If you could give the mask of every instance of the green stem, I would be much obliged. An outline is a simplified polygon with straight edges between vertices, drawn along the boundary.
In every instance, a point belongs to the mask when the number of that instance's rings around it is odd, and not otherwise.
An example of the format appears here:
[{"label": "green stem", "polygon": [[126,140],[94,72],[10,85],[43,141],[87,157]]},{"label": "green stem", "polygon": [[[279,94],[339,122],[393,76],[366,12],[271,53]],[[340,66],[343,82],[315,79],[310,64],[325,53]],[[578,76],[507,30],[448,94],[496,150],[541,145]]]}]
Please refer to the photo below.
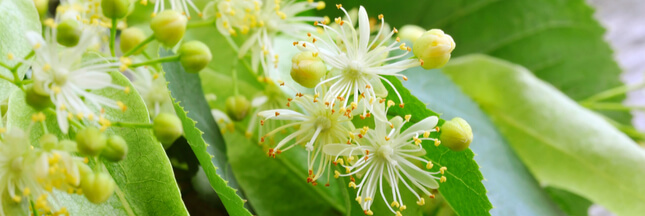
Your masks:
[{"label": "green stem", "polygon": [[35,206],[35,202],[34,204],[33,200],[30,199],[30,203],[32,211],[33,214],[31,215],[39,215],[39,214]]},{"label": "green stem", "polygon": [[[72,118],[73,119],[69,119],[69,121],[72,125],[73,126],[80,129],[85,127],[79,122]],[[55,108],[48,108],[44,110],[44,111],[54,116],[58,115],[54,109]]]},{"label": "green stem", "polygon": [[133,64],[129,66],[129,67],[133,68],[142,66],[165,62],[175,61],[179,60],[180,55],[175,55],[173,56],[162,57],[160,58],[151,60]]},{"label": "green stem", "polygon": [[235,62],[232,67],[232,78],[233,82],[234,96],[235,96],[239,95],[238,84],[237,69],[237,62],[240,61],[242,59],[238,59],[238,61],[235,61]]},{"label": "green stem", "polygon": [[116,57],[115,50],[116,31],[117,23],[117,19],[112,18],[114,19],[110,20],[112,21],[112,27],[110,30],[110,37],[109,46],[111,53],[112,57]]},{"label": "green stem", "polygon": [[6,64],[2,62],[0,62],[0,66],[5,68],[9,70],[12,70],[12,67],[11,67]]},{"label": "green stem", "polygon": [[131,55],[132,55],[143,47],[147,44],[151,42],[155,39],[154,35],[150,35],[150,36],[133,48],[127,52],[122,56],[127,57]]},{"label": "green stem", "polygon": [[126,201],[125,195],[118,185],[115,185],[115,193],[119,199],[124,209],[127,213],[130,216],[134,216],[135,214],[127,200]]},{"label": "green stem", "polygon": [[187,24],[186,28],[188,29],[202,27],[212,26],[215,21],[215,19],[210,19],[212,20],[201,21],[191,22]]},{"label": "green stem", "polygon": [[13,79],[0,74],[0,79],[3,79],[8,81],[12,83],[15,81]]},{"label": "green stem", "polygon": [[612,103],[606,102],[608,103],[593,103],[585,104],[581,103],[581,105],[590,109],[597,110],[604,110],[623,111],[630,111],[634,110],[645,111],[645,106],[629,106],[619,103]]},{"label": "green stem", "polygon": [[618,122],[610,118],[603,115],[601,115],[605,120],[624,133],[633,139],[637,141],[640,141],[645,140],[645,133],[643,133],[634,128],[633,126],[629,125],[625,125]]},{"label": "green stem", "polygon": [[[35,51],[33,49],[31,52],[27,54],[24,58],[24,60],[28,60],[29,59],[35,55]],[[23,62],[18,62],[12,69],[11,67],[11,71],[17,71],[20,66],[22,66]]]},{"label": "green stem", "polygon": [[615,97],[621,95],[625,94],[625,93],[645,87],[645,82],[639,84],[631,86],[620,86],[610,89],[603,91],[584,100],[579,103],[583,104],[590,104],[599,101]]},{"label": "green stem", "polygon": [[111,126],[116,127],[121,127],[138,128],[153,128],[153,124],[149,123],[141,123],[123,122],[113,122],[112,121]]},{"label": "green stem", "polygon": [[[228,36],[224,36],[224,37],[229,45],[235,52],[235,53],[239,55],[239,49],[235,43],[232,39],[232,38]],[[252,69],[252,68],[246,60],[241,60],[243,64],[247,70],[253,72],[253,74],[257,74],[257,72]],[[241,59],[243,58],[238,58]]]},{"label": "green stem", "polygon": [[24,80],[20,82],[24,85],[25,85],[33,83],[33,79],[27,79],[29,80]]},{"label": "green stem", "polygon": [[44,134],[48,134],[49,133],[47,127],[46,123],[44,122],[46,121],[41,121],[41,125],[43,128],[43,130]]},{"label": "green stem", "polygon": [[[346,183],[345,179],[341,177],[342,178],[338,178],[342,189],[341,190],[342,196],[344,197],[344,201],[346,208],[346,216],[351,216],[351,202],[349,193],[348,189],[348,185]],[[336,168],[339,172],[343,172],[343,170],[340,170],[340,166],[337,166]]]}]

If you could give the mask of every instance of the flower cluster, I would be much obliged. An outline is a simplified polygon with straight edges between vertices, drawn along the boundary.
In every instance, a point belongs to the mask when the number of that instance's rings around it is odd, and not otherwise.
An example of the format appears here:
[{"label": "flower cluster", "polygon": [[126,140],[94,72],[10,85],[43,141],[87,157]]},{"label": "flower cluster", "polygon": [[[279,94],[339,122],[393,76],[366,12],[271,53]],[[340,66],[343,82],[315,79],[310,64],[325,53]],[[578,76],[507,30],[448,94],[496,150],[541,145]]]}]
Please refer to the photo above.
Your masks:
[{"label": "flower cluster", "polygon": [[[404,108],[403,99],[395,87],[385,76],[393,76],[408,80],[401,72],[412,67],[425,67],[430,61],[432,68],[442,66],[445,62],[435,62],[446,60],[454,47],[454,43],[450,37],[439,30],[431,30],[433,38],[425,37],[425,33],[417,36],[424,45],[414,47],[421,53],[432,52],[409,57],[413,49],[398,38],[391,39],[399,30],[387,27],[383,15],[378,15],[380,26],[371,22],[365,9],[360,7],[357,13],[357,21],[352,19],[349,12],[340,5],[336,5],[346,16],[335,18],[334,25],[326,18],[314,20],[314,25],[323,31],[307,31],[304,39],[293,43],[301,52],[292,58],[291,77],[300,85],[313,90],[313,95],[296,93],[295,98],[286,98],[286,107],[265,110],[258,112],[261,128],[270,123],[279,122],[260,137],[260,143],[265,142],[280,132],[288,131],[288,135],[272,143],[267,155],[274,157],[298,145],[303,145],[308,154],[307,164],[308,170],[307,182],[317,186],[319,178],[326,177],[328,187],[330,177],[350,177],[349,187],[357,189],[356,200],[368,216],[373,214],[371,207],[378,192],[394,214],[399,215],[407,208],[400,192],[405,187],[417,197],[416,203],[423,206],[426,198],[435,198],[431,190],[439,188],[439,182],[446,182],[445,167],[434,167],[433,163],[425,158],[426,152],[423,146],[428,142],[436,146],[442,144],[435,133],[439,131],[437,116],[428,117],[404,129],[411,119],[410,115],[387,118],[389,108],[396,105],[394,101],[384,99],[389,95],[384,83],[390,86],[399,102],[399,107]],[[354,117],[365,119],[372,118],[374,127],[355,125]],[[279,86],[297,85],[278,81]],[[391,191],[391,197],[386,197],[384,190]],[[230,19],[226,18],[222,22],[229,24]],[[417,164],[423,164],[424,168],[420,168]]]}]

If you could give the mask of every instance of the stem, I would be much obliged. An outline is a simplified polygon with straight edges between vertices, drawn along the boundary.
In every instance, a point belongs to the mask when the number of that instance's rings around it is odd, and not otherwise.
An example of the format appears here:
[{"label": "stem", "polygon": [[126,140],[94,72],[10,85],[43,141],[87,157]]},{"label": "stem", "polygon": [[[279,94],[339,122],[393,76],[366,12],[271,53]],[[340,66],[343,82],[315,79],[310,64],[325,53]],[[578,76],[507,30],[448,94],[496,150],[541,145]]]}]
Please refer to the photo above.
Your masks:
[{"label": "stem", "polygon": [[6,64],[2,62],[0,62],[0,66],[5,68],[9,70],[12,70],[12,67],[11,67]]},{"label": "stem", "polygon": [[[351,202],[350,197],[345,179],[341,177],[342,178],[338,178],[340,182],[342,190],[341,188],[341,191],[342,195],[344,198],[344,200],[346,208],[346,216],[351,216]],[[336,168],[339,172],[343,172],[340,170],[340,166],[337,166]]]},{"label": "stem", "polygon": [[5,76],[0,74],[0,79],[3,79],[8,81],[12,83],[14,82],[14,80]]},{"label": "stem", "polygon": [[238,59],[238,61],[235,61],[235,62],[232,67],[233,67],[232,72],[233,87],[234,91],[234,96],[240,95],[239,94],[238,86],[237,69],[237,62],[238,62],[242,59]]},{"label": "stem", "polygon": [[49,133],[47,127],[46,123],[44,122],[46,121],[41,121],[41,125],[43,128],[43,130],[44,134],[48,134]]},{"label": "stem", "polygon": [[[73,126],[80,129],[85,127],[79,122],[72,118],[73,119],[69,119],[69,121],[72,125]],[[50,106],[50,108],[43,110],[46,112],[54,116],[58,115],[57,114],[56,111],[52,108]]]},{"label": "stem", "polygon": [[153,128],[153,124],[149,123],[142,123],[124,122],[112,122],[111,126],[116,127],[121,127],[138,128]]},{"label": "stem", "polygon": [[154,40],[155,39],[154,35],[150,35],[150,36],[133,48],[127,52],[122,56],[127,57],[133,54],[143,47],[147,44]]},{"label": "stem", "polygon": [[109,46],[111,53],[112,57],[116,57],[115,50],[116,31],[117,23],[117,19],[112,18],[114,19],[110,20],[112,21],[112,27],[110,30],[110,37]]},{"label": "stem", "polygon": [[135,215],[130,205],[127,201],[125,197],[125,194],[121,190],[118,185],[115,184],[115,193],[119,199],[124,209],[127,213],[129,216],[133,216]]},{"label": "stem", "polygon": [[639,84],[631,86],[620,86],[610,89],[603,91],[584,100],[579,103],[583,104],[590,104],[599,101],[622,95],[630,91],[636,90],[645,87],[645,82]]},{"label": "stem", "polygon": [[193,28],[204,27],[211,26],[215,21],[215,19],[210,19],[212,20],[201,21],[191,22],[187,24],[186,28],[188,29]]},{"label": "stem", "polygon": [[30,199],[30,203],[32,211],[33,214],[31,215],[40,215],[37,210],[33,201],[33,200]]},{"label": "stem", "polygon": [[[13,83],[19,87],[20,89],[24,91],[24,88],[19,75],[18,74],[18,70],[21,65],[22,67],[23,62],[18,62],[11,70],[13,77],[14,78]],[[24,58],[26,60],[30,58],[35,55],[35,51],[33,49],[31,52],[27,54]]]},{"label": "stem", "polygon": [[645,140],[645,133],[643,133],[634,128],[633,126],[629,125],[625,125],[618,122],[610,118],[603,115],[601,115],[606,121],[627,135],[631,138],[637,141],[641,140]]},{"label": "stem", "polygon": [[175,55],[173,56],[162,57],[160,58],[151,60],[133,64],[129,66],[132,68],[148,65],[165,62],[175,61],[179,60],[180,55]]},{"label": "stem", "polygon": [[599,110],[605,110],[624,111],[629,111],[634,110],[645,111],[645,106],[630,106],[624,105],[620,103],[592,103],[588,104],[581,104],[581,105],[590,109]]},{"label": "stem", "polygon": [[[235,53],[239,55],[239,49],[233,40],[228,36],[224,36],[224,37],[229,45],[235,52]],[[257,74],[257,72],[252,69],[252,68],[246,60],[241,60],[247,70],[252,72],[253,74]],[[238,59],[243,59],[241,58],[240,58]]]}]

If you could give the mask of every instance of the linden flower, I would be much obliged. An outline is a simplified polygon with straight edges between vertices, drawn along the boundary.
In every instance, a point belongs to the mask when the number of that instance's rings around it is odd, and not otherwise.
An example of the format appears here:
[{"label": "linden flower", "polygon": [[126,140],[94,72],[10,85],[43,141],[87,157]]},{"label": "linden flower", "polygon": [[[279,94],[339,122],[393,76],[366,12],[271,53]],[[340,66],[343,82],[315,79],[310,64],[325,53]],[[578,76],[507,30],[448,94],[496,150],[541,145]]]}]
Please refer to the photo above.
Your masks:
[{"label": "linden flower", "polygon": [[[404,120],[400,117],[392,118],[389,123],[376,120],[374,130],[364,128],[356,135],[360,138],[354,140],[355,144],[328,144],[322,149],[326,154],[334,155],[336,160],[340,157],[348,157],[349,164],[343,165],[346,169],[346,175],[336,171],[335,177],[350,176],[357,174],[362,174],[362,179],[358,185],[352,180],[348,186],[358,188],[356,200],[368,216],[373,214],[370,208],[374,201],[375,196],[378,189],[384,202],[392,204],[388,208],[397,215],[407,207],[401,197],[399,185],[403,185],[417,197],[417,204],[421,205],[425,204],[425,199],[413,188],[416,188],[430,198],[434,197],[428,189],[435,189],[439,187],[437,179],[444,183],[445,177],[435,177],[439,173],[443,174],[446,168],[442,167],[439,172],[430,172],[417,167],[416,163],[420,162],[426,164],[426,168],[432,169],[433,163],[421,157],[427,153],[421,146],[422,140],[431,140],[438,144],[438,140],[429,137],[429,133],[437,131],[435,127],[438,121],[436,116],[426,118],[403,131],[402,126],[410,120],[409,114]],[[386,198],[384,190],[391,190],[391,199]],[[389,187],[384,185],[385,181]],[[355,159],[358,155],[362,156]]]},{"label": "linden flower", "polygon": [[[398,31],[394,28],[390,33],[384,31],[385,22],[382,15],[377,16],[381,21],[380,28],[374,39],[371,39],[370,28],[370,22],[366,10],[361,6],[358,12],[358,29],[355,28],[349,14],[340,4],[336,6],[345,13],[347,21],[339,17],[334,20],[339,25],[336,29],[328,26],[326,22],[321,23],[317,22],[315,24],[324,28],[326,36],[317,36],[313,34],[308,34],[311,42],[293,42],[300,50],[313,52],[332,68],[327,78],[318,84],[315,88],[316,92],[320,92],[325,85],[331,85],[323,100],[329,102],[339,97],[348,99],[353,95],[353,102],[358,103],[359,98],[365,98],[369,102],[366,108],[372,111],[374,102],[377,97],[384,97],[388,93],[380,80],[382,80],[391,85],[399,98],[402,107],[404,103],[399,93],[390,82],[380,75],[389,75],[401,77],[406,80],[405,76],[399,73],[404,70],[421,64],[417,59],[401,59],[412,50],[403,43],[399,43],[399,39],[386,45],[388,39]],[[403,50],[403,54],[387,57],[390,51]],[[350,100],[346,100],[343,105],[346,106]],[[398,60],[392,64],[388,62]],[[384,115],[380,119],[385,120]]]},{"label": "linden flower", "polygon": [[[265,77],[259,77],[258,81],[265,84],[264,86],[265,88],[260,94],[254,97],[251,101],[252,112],[250,122],[253,122],[248,125],[245,135],[246,137],[250,138],[253,134],[257,127],[257,124],[254,123],[259,119],[258,113],[265,110],[270,110],[281,109],[286,108],[286,104],[283,102],[289,100],[285,94],[271,78]],[[284,121],[280,120],[265,122],[261,129],[272,131],[277,128],[281,125],[283,125]],[[265,138],[269,138],[271,142],[274,136],[264,136]],[[258,130],[259,134],[262,134],[262,130]]]},{"label": "linden flower", "polygon": [[5,210],[2,208],[9,206],[4,204],[6,200],[11,200],[16,203],[26,203],[28,198],[32,193],[39,194],[44,192],[36,180],[34,169],[35,152],[29,143],[29,139],[22,130],[17,129],[13,129],[4,135],[4,140],[0,140],[0,197],[3,203],[0,207],[0,215],[5,215]]},{"label": "linden flower", "polygon": [[95,113],[105,107],[127,109],[123,103],[91,92],[93,90],[108,88],[124,89],[127,93],[130,89],[113,84],[109,71],[116,71],[120,64],[117,60],[109,61],[111,59],[98,58],[81,62],[83,55],[93,39],[92,35],[83,33],[77,46],[66,48],[57,45],[54,31],[48,31],[46,35],[47,41],[38,32],[28,32],[26,36],[34,48],[35,56],[32,66],[34,83],[34,90],[40,95],[49,95],[56,108],[57,120],[62,132],[67,133],[69,128],[69,121],[74,115],[79,118],[87,117],[90,121],[99,116]]},{"label": "linden flower", "polygon": [[[188,18],[192,17],[190,16],[189,7],[199,14],[198,15],[198,16],[202,16],[200,9],[196,7],[192,0],[167,0],[170,5],[170,9],[175,11],[180,12]],[[160,12],[165,10],[166,8],[166,0],[156,0],[154,1],[155,7],[152,15],[153,17]],[[147,4],[147,0],[142,0],[143,5]]]},{"label": "linden flower", "polygon": [[151,66],[145,66],[136,68],[129,71],[133,78],[133,85],[139,94],[141,95],[150,111],[150,117],[154,117],[163,111],[174,112],[169,95],[165,78]]},{"label": "linden flower", "polygon": [[[275,157],[275,155],[287,150],[299,144],[305,144],[305,147],[308,152],[308,166],[309,176],[306,181],[316,184],[316,181],[322,174],[332,163],[331,157],[322,152],[323,146],[333,143],[340,143],[348,141],[348,132],[353,130],[353,125],[351,122],[351,113],[353,108],[344,108],[335,103],[330,103],[319,101],[316,96],[304,96],[298,93],[298,97],[289,100],[288,106],[295,104],[304,110],[304,112],[299,112],[287,109],[266,110],[258,113],[259,116],[265,119],[261,121],[262,126],[268,120],[287,120],[292,122],[283,125],[266,134],[262,139],[267,136],[277,133],[287,128],[296,127],[296,131],[290,134],[283,139],[273,148],[269,150],[269,155]],[[317,166],[315,170],[313,166]]]}]

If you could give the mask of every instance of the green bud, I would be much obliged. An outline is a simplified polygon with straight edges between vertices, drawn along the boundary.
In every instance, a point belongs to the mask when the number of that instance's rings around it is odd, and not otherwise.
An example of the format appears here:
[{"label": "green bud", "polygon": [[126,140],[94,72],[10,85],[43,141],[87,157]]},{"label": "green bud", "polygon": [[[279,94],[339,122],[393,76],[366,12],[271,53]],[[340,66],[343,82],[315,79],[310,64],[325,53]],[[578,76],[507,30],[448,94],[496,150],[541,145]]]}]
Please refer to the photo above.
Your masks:
[{"label": "green bud", "polygon": [[106,148],[101,152],[101,156],[102,156],[106,159],[113,162],[117,162],[122,160],[125,159],[128,150],[128,146],[126,142],[121,136],[115,135],[111,135],[107,140]]},{"label": "green bud", "polygon": [[[136,27],[131,27],[126,29],[121,32],[120,41],[120,47],[122,52],[125,53],[129,52],[132,49],[138,45],[146,39],[146,36],[142,30]],[[133,54],[137,54],[141,53],[145,46],[144,47]]]},{"label": "green bud", "polygon": [[75,160],[75,163],[79,171],[79,172],[81,179],[81,186],[83,181],[83,180],[90,177],[94,177],[92,176],[94,175],[92,169],[86,164],[81,161],[77,160]]},{"label": "green bud", "polygon": [[115,182],[109,174],[103,173],[99,173],[93,174],[91,173],[86,175],[82,175],[81,182],[81,188],[85,196],[89,201],[93,203],[98,204],[102,203],[108,200],[115,190]]},{"label": "green bud", "polygon": [[42,20],[46,18],[49,7],[49,0],[34,0],[34,4],[36,8],[40,18]]},{"label": "green bud", "polygon": [[25,99],[28,105],[32,107],[37,110],[42,110],[49,107],[53,106],[53,104],[49,95],[43,95],[39,94],[35,91],[34,87],[29,87],[26,91],[25,93],[26,97]]},{"label": "green bud", "polygon": [[431,29],[420,36],[414,43],[413,48],[413,52],[416,57],[422,60],[422,64],[421,66],[425,69],[430,69],[437,68],[441,67],[447,63],[451,56],[451,52],[455,49],[455,43],[451,36],[447,35],[442,31],[438,29]]},{"label": "green bud", "polygon": [[56,39],[58,43],[64,46],[71,47],[76,46],[78,43],[82,34],[81,30],[80,25],[77,20],[71,19],[66,19],[59,23],[57,28],[56,35]]},{"label": "green bud", "polygon": [[40,145],[44,150],[49,151],[55,149],[57,149],[58,142],[58,138],[55,135],[51,134],[44,134],[39,140]]},{"label": "green bud", "polygon": [[319,83],[322,76],[324,76],[327,71],[327,68],[320,57],[317,56],[317,53],[307,51],[296,54],[292,59],[292,66],[290,74],[294,81],[305,87],[309,88],[313,88]]},{"label": "green bud", "polygon": [[440,139],[442,144],[454,151],[461,151],[467,149],[472,141],[473,137],[472,129],[468,123],[462,118],[456,117],[449,121],[446,121],[441,127],[441,132]]},{"label": "green bud", "polygon": [[130,4],[131,4],[130,0],[103,0],[101,1],[101,5],[102,11],[104,16],[113,19],[120,19],[126,17],[130,9]]},{"label": "green bud", "polygon": [[423,35],[426,30],[421,27],[414,25],[404,25],[398,32],[398,37],[402,40],[410,41],[413,42],[417,40],[421,35]]},{"label": "green bud", "polygon": [[106,136],[100,132],[100,130],[94,127],[89,127],[79,131],[76,135],[76,139],[78,151],[82,154],[90,156],[96,156],[100,154],[104,149],[106,145]]},{"label": "green bud", "polygon": [[196,73],[200,71],[207,66],[212,59],[212,55],[209,48],[203,43],[199,41],[192,41],[185,43],[179,48],[178,53],[180,57],[179,60],[185,70],[190,73]]},{"label": "green bud", "polygon": [[250,111],[251,105],[247,98],[241,95],[236,95],[238,96],[232,96],[228,98],[227,99],[225,103],[226,107],[226,112],[229,117],[233,120],[236,121],[240,121],[244,119],[248,114]]},{"label": "green bud", "polygon": [[163,144],[166,149],[170,147],[176,139],[178,139],[183,133],[183,129],[181,121],[177,116],[171,114],[165,113],[160,113],[153,121],[153,131],[156,138]]},{"label": "green bud", "polygon": [[61,140],[56,147],[56,149],[65,151],[69,152],[73,152],[77,151],[77,144],[75,141],[71,140]]},{"label": "green bud", "polygon": [[152,19],[150,23],[150,27],[154,33],[156,39],[162,44],[167,47],[172,47],[176,45],[183,37],[186,30],[187,18],[183,15],[178,12],[170,10],[165,10],[158,14]]}]

